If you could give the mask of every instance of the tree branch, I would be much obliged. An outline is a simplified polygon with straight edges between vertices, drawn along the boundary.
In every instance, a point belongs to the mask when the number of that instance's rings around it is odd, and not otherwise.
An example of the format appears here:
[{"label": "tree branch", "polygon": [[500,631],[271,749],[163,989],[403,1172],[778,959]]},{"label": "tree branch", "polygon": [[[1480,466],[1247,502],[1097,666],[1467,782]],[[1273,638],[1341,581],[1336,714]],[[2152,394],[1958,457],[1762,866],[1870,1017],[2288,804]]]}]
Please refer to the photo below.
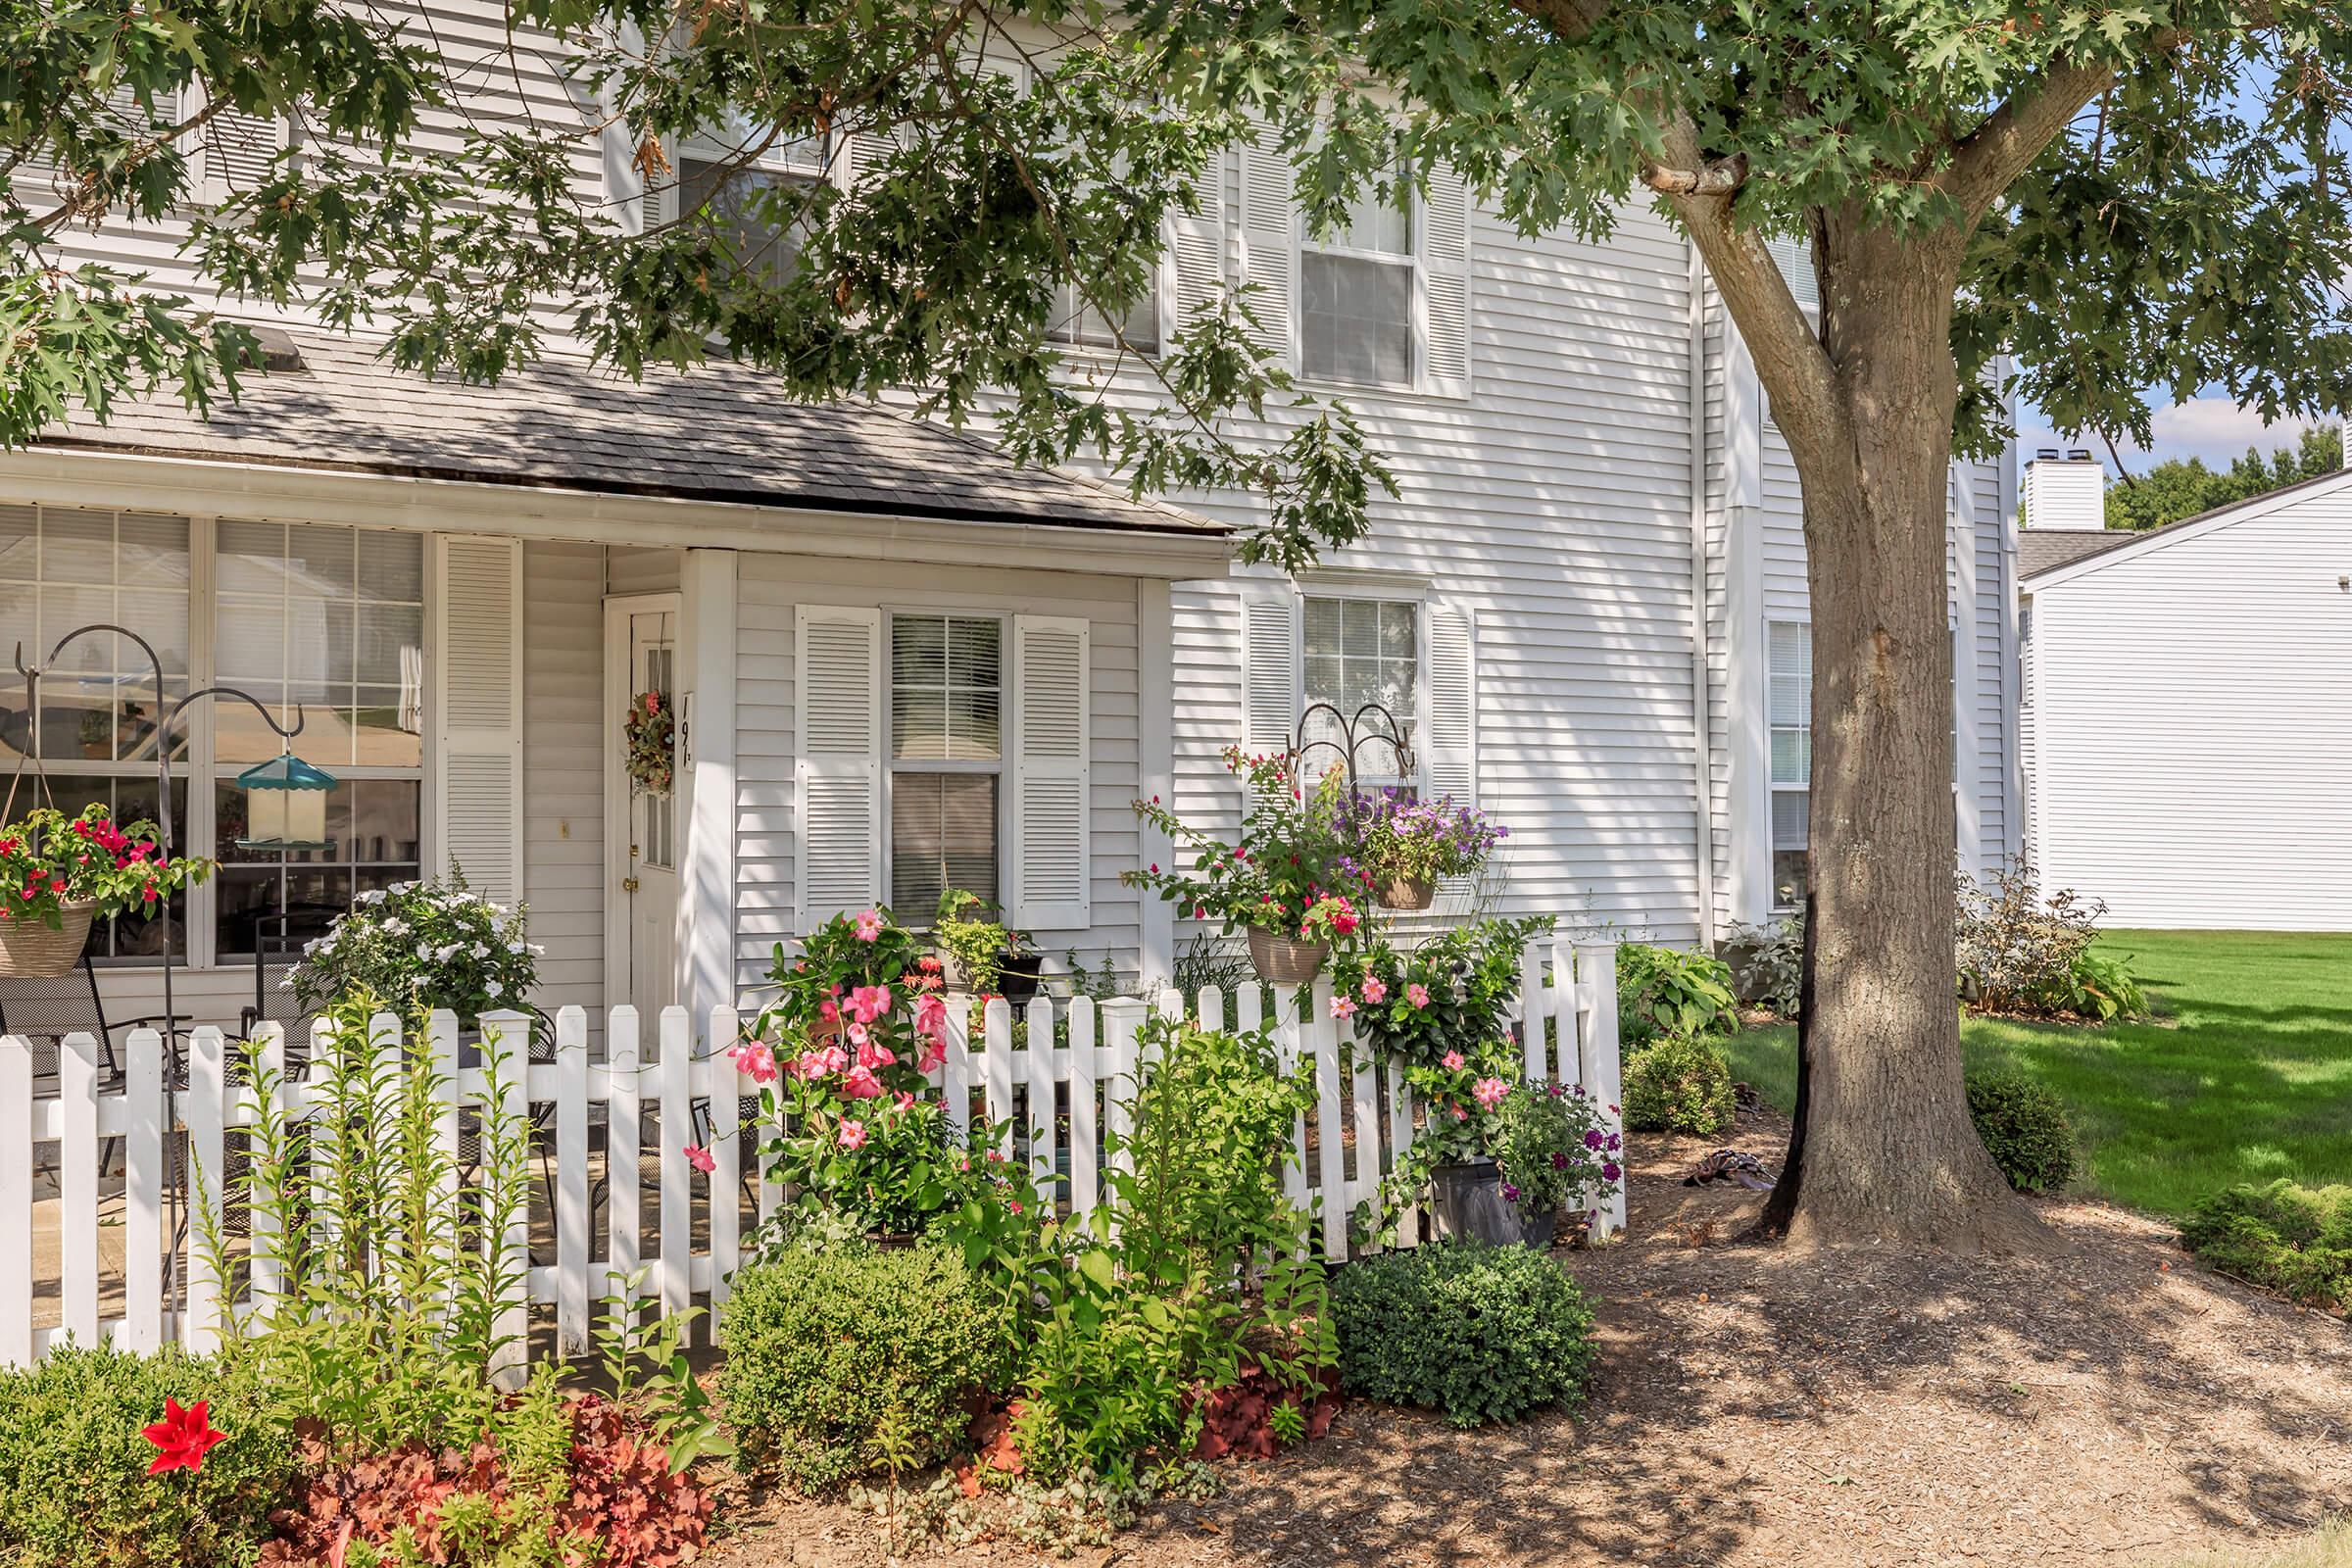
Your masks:
[{"label": "tree branch", "polygon": [[[1953,157],[1937,183],[1960,202],[1972,228],[2073,118],[2115,83],[2119,74],[2114,66],[2060,59],[2018,87],[2012,95],[1956,144]],[[2166,55],[2188,42],[2192,33],[2181,27],[2151,34],[2147,42],[2147,59]]]},{"label": "tree branch", "polygon": [[1749,166],[1746,153],[1739,153],[1727,158],[1714,160],[1697,169],[1673,169],[1652,163],[1644,167],[1642,181],[1651,189],[1667,195],[1720,197],[1732,195],[1746,181]]}]

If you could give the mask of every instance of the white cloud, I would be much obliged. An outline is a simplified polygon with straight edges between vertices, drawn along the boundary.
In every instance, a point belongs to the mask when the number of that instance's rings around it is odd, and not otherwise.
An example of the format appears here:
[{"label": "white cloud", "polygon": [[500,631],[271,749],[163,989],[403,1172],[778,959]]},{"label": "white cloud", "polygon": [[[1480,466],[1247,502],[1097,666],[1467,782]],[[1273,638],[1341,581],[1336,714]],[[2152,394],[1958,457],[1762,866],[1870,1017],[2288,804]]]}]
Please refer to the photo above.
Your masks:
[{"label": "white cloud", "polygon": [[[2136,472],[2157,462],[2175,459],[2202,458],[2210,466],[2225,466],[2252,446],[2267,455],[2276,448],[2294,445],[2303,430],[2318,422],[2287,417],[2266,427],[2258,411],[2240,407],[2222,397],[2202,397],[2156,411],[2152,417],[2152,446],[2145,450],[2121,442],[2116,451]],[[2091,437],[2060,436],[2039,419],[2037,409],[2020,408],[2019,451],[2021,463],[2041,449],[2089,447],[2110,468],[2114,466],[2104,444]]]}]

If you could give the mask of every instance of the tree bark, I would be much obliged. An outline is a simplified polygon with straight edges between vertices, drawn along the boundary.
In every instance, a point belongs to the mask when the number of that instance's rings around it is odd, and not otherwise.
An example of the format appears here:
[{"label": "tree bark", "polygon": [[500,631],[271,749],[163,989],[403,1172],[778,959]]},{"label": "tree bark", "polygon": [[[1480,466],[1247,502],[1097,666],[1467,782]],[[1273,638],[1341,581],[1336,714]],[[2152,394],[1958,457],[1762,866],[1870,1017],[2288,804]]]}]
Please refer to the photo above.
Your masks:
[{"label": "tree bark", "polygon": [[2034,1247],[2039,1229],[1985,1154],[1965,1106],[1954,980],[1953,682],[1946,587],[1947,476],[1958,383],[1948,335],[1962,238],[1947,234],[1897,236],[1854,214],[1825,213],[1813,236],[1822,271],[1823,312],[1818,342],[1793,343],[1772,328],[1787,318],[1763,311],[1749,344],[1802,480],[1812,618],[1813,679],[1808,920],[1796,1138],[1764,1228],[1797,1241],[1917,1243],[1974,1251]]}]

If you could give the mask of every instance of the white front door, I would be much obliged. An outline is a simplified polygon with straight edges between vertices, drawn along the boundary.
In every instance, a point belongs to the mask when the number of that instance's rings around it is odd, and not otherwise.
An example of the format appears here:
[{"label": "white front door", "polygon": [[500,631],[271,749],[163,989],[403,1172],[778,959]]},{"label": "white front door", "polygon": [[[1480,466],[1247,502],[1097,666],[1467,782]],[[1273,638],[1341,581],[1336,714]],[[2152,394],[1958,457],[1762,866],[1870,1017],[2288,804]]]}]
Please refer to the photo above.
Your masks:
[{"label": "white front door", "polygon": [[[607,614],[608,693],[616,693],[608,732],[615,808],[607,814],[614,833],[608,844],[608,1003],[632,1004],[648,1015],[676,1002],[679,829],[677,725],[677,606],[673,596],[643,596],[609,602]],[[630,718],[645,709],[649,695],[660,710],[671,714],[668,788],[651,787],[630,771]]]}]

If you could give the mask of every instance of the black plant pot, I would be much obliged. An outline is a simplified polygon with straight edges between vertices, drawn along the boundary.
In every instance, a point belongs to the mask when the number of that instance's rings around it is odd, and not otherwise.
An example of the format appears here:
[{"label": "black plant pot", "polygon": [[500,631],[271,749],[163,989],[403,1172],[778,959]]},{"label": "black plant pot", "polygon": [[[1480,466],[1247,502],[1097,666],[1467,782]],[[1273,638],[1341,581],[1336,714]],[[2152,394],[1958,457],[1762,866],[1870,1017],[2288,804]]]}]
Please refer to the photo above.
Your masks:
[{"label": "black plant pot", "polygon": [[1042,982],[1042,955],[1035,952],[1015,955],[1008,952],[1002,957],[998,983],[999,992],[1012,1004],[1024,1004],[1036,995]]},{"label": "black plant pot", "polygon": [[1539,1248],[1549,1248],[1556,1228],[1556,1211],[1538,1216],[1503,1198],[1499,1169],[1491,1158],[1482,1156],[1471,1163],[1437,1166],[1432,1173],[1432,1214],[1439,1237],[1449,1239],[1471,1238],[1494,1246],[1524,1245]]}]

